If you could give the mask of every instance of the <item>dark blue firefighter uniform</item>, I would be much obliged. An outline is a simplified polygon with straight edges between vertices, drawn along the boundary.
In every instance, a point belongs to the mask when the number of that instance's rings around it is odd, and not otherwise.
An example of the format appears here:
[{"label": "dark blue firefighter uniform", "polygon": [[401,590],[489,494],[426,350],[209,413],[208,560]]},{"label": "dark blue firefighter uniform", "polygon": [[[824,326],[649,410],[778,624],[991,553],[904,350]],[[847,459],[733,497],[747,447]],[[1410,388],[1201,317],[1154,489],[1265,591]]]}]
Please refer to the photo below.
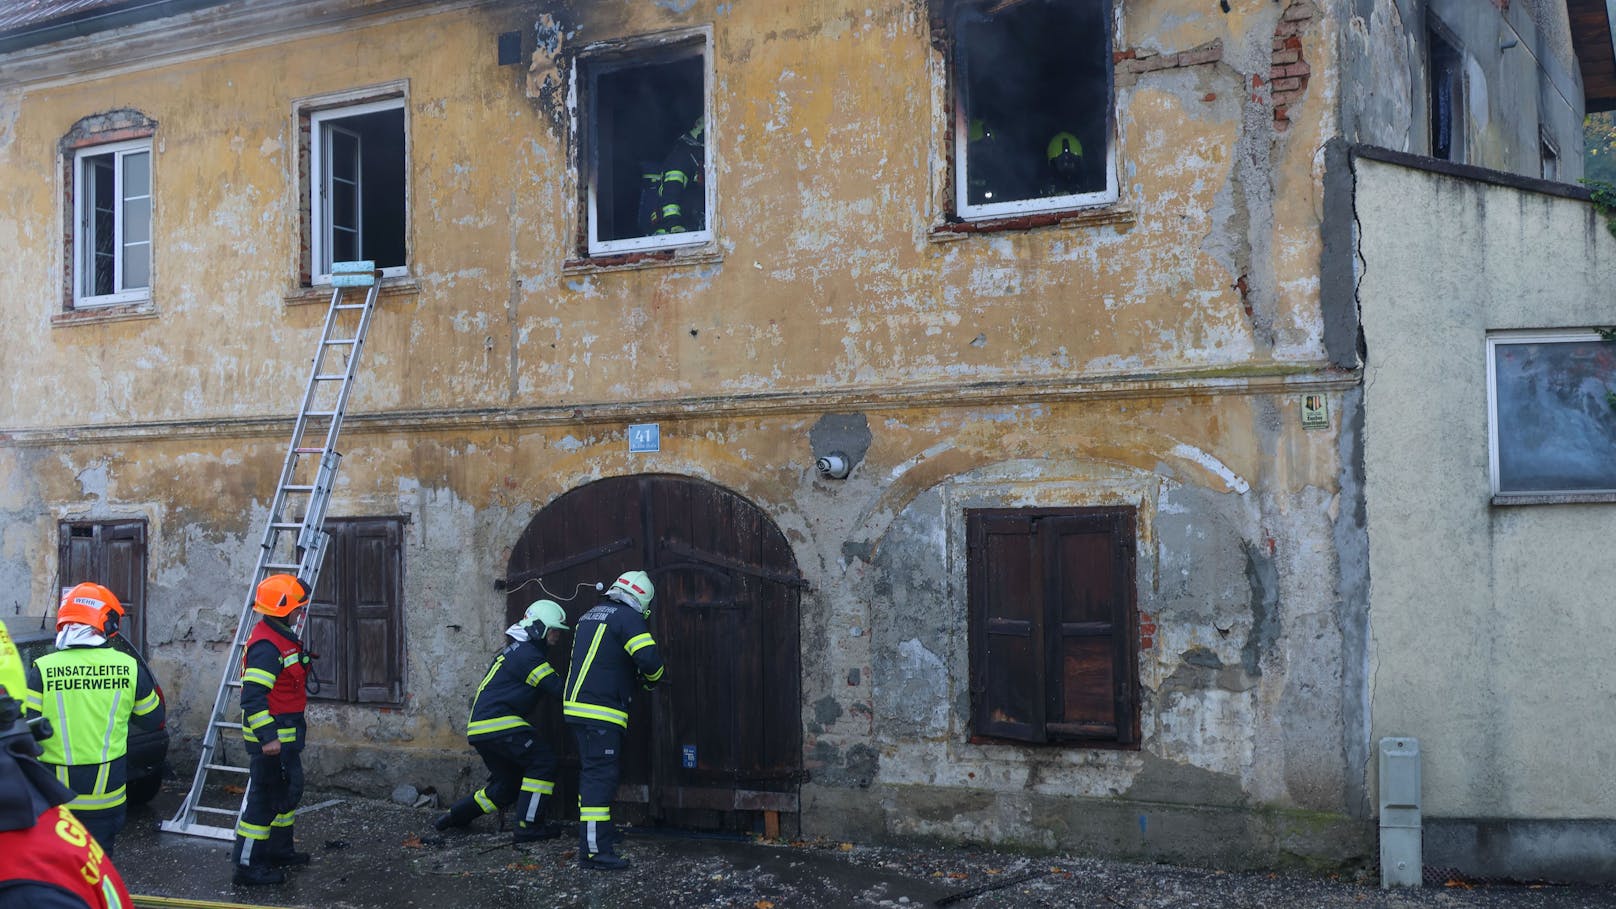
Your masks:
[{"label": "dark blue firefighter uniform", "polygon": [[562,682],[547,660],[547,650],[541,639],[510,642],[494,659],[475,695],[467,730],[468,741],[485,761],[490,775],[488,784],[455,803],[438,824],[439,829],[464,825],[479,816],[517,803],[517,840],[557,835],[553,829],[543,824],[545,798],[553,794],[557,759],[554,750],[538,736],[527,719],[542,695],[561,696]]},{"label": "dark blue firefighter uniform", "polygon": [[614,856],[615,831],[611,819],[611,806],[618,784],[621,741],[627,727],[629,702],[637,684],[649,689],[662,679],[665,666],[643,615],[636,609],[607,598],[585,613],[575,624],[571,667],[563,701],[566,722],[572,726],[579,748],[580,760],[579,786],[580,859],[593,859],[597,856]]}]

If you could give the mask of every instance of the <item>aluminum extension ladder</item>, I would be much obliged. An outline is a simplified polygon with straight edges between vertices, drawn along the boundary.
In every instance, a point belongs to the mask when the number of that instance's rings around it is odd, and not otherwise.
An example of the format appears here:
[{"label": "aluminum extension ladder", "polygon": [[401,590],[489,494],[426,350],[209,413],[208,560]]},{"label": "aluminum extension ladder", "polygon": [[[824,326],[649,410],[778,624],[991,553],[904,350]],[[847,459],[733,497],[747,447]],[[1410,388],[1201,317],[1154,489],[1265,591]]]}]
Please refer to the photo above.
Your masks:
[{"label": "aluminum extension ladder", "polygon": [[[359,361],[361,349],[376,304],[381,278],[372,261],[332,263],[333,293],[314,360],[275,493],[253,577],[244,602],[204,734],[197,768],[190,790],[173,818],[160,824],[163,831],[227,840],[235,838],[235,823],[245,806],[248,769],[243,745],[241,765],[230,762],[223,747],[225,734],[240,735],[238,694],[244,648],[253,628],[253,607],[256,585],[268,575],[291,572],[315,589],[329,539],[322,526],[341,457],[335,447]],[[219,793],[206,790],[211,773],[231,774],[242,782],[241,797],[224,806],[203,804],[205,796],[219,800]],[[349,302],[347,294],[353,288],[365,288],[363,302]],[[305,609],[294,630],[301,632],[307,614]],[[203,817],[223,822],[207,823]]]}]

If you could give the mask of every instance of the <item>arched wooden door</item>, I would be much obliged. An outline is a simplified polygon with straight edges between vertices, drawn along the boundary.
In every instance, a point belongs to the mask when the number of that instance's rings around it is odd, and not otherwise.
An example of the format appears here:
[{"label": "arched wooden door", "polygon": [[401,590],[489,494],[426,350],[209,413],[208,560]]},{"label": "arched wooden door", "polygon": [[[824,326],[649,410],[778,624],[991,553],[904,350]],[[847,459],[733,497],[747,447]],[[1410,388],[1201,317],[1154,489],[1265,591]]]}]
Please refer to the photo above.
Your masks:
[{"label": "arched wooden door", "polygon": [[[668,474],[604,479],[565,493],[537,514],[513,549],[506,579],[509,621],[547,590],[557,599],[571,596],[577,584],[589,585],[564,605],[571,623],[598,600],[593,584],[609,584],[622,571],[643,567],[657,586],[650,622],[668,669],[656,692],[636,694],[624,747],[618,814],[626,820],[704,829],[752,831],[767,812],[797,813],[801,760],[799,601],[803,583],[784,535],[757,506],[725,488],[697,479]],[[559,704],[547,703],[539,727],[566,749],[557,800],[564,818],[575,804],[576,756],[572,736],[561,724]],[[571,640],[551,656],[557,672],[567,673]]]}]

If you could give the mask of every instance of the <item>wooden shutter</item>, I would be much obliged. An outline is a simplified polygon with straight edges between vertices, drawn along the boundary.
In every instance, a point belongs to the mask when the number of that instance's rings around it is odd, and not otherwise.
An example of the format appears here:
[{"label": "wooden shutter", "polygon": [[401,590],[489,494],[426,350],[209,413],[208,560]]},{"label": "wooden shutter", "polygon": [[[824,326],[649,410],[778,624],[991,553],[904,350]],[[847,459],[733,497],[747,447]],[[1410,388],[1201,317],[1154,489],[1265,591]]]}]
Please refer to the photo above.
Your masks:
[{"label": "wooden shutter", "polygon": [[308,611],[303,637],[307,649],[317,656],[310,667],[317,684],[313,687],[321,699],[345,700],[350,698],[346,655],[347,637],[341,618],[341,592],[345,589],[349,560],[343,556],[348,546],[348,524],[329,521],[324,529],[331,537]]},{"label": "wooden shutter", "polygon": [[353,699],[363,703],[395,703],[401,700],[402,657],[400,559],[401,530],[397,520],[358,521],[351,526],[352,582],[349,664],[352,669]]},{"label": "wooden shutter", "polygon": [[[111,590],[126,608],[120,632],[139,650],[144,652],[146,620],[145,614],[146,534],[145,521],[136,521],[80,524],[66,523],[59,525],[59,587],[64,588],[83,582],[99,583]],[[54,599],[49,613],[55,615]]]},{"label": "wooden shutter", "polygon": [[1133,538],[1131,513],[1112,511],[1043,519],[1040,529],[1046,560],[1045,584],[1048,609],[1051,679],[1057,682],[1049,687],[1048,730],[1052,737],[1108,740],[1126,744],[1134,741],[1135,653],[1133,642],[1132,564]]},{"label": "wooden shutter", "polygon": [[1036,526],[1030,516],[968,512],[968,574],[974,730],[977,734],[1036,742],[1046,741],[1046,667],[1042,596],[1034,579],[1040,578],[1042,557],[1036,544]]}]

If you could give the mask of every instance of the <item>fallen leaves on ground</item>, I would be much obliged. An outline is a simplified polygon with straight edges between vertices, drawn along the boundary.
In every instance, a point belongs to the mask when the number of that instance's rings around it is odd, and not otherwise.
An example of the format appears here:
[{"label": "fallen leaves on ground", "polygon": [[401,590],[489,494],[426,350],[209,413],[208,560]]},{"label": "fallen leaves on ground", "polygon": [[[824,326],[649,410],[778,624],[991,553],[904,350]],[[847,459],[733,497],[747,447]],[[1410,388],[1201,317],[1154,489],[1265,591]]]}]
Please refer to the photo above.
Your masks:
[{"label": "fallen leaves on ground", "polygon": [[1467,882],[1455,878],[1447,880],[1443,885],[1448,888],[1454,888],[1468,890],[1473,889],[1473,886]]},{"label": "fallen leaves on ground", "polygon": [[422,848],[423,844],[420,835],[412,835],[407,837],[402,841],[402,845],[406,848]]},{"label": "fallen leaves on ground", "polygon": [[775,905],[774,903],[768,900],[759,900],[754,903],[755,909],[774,909]]}]

